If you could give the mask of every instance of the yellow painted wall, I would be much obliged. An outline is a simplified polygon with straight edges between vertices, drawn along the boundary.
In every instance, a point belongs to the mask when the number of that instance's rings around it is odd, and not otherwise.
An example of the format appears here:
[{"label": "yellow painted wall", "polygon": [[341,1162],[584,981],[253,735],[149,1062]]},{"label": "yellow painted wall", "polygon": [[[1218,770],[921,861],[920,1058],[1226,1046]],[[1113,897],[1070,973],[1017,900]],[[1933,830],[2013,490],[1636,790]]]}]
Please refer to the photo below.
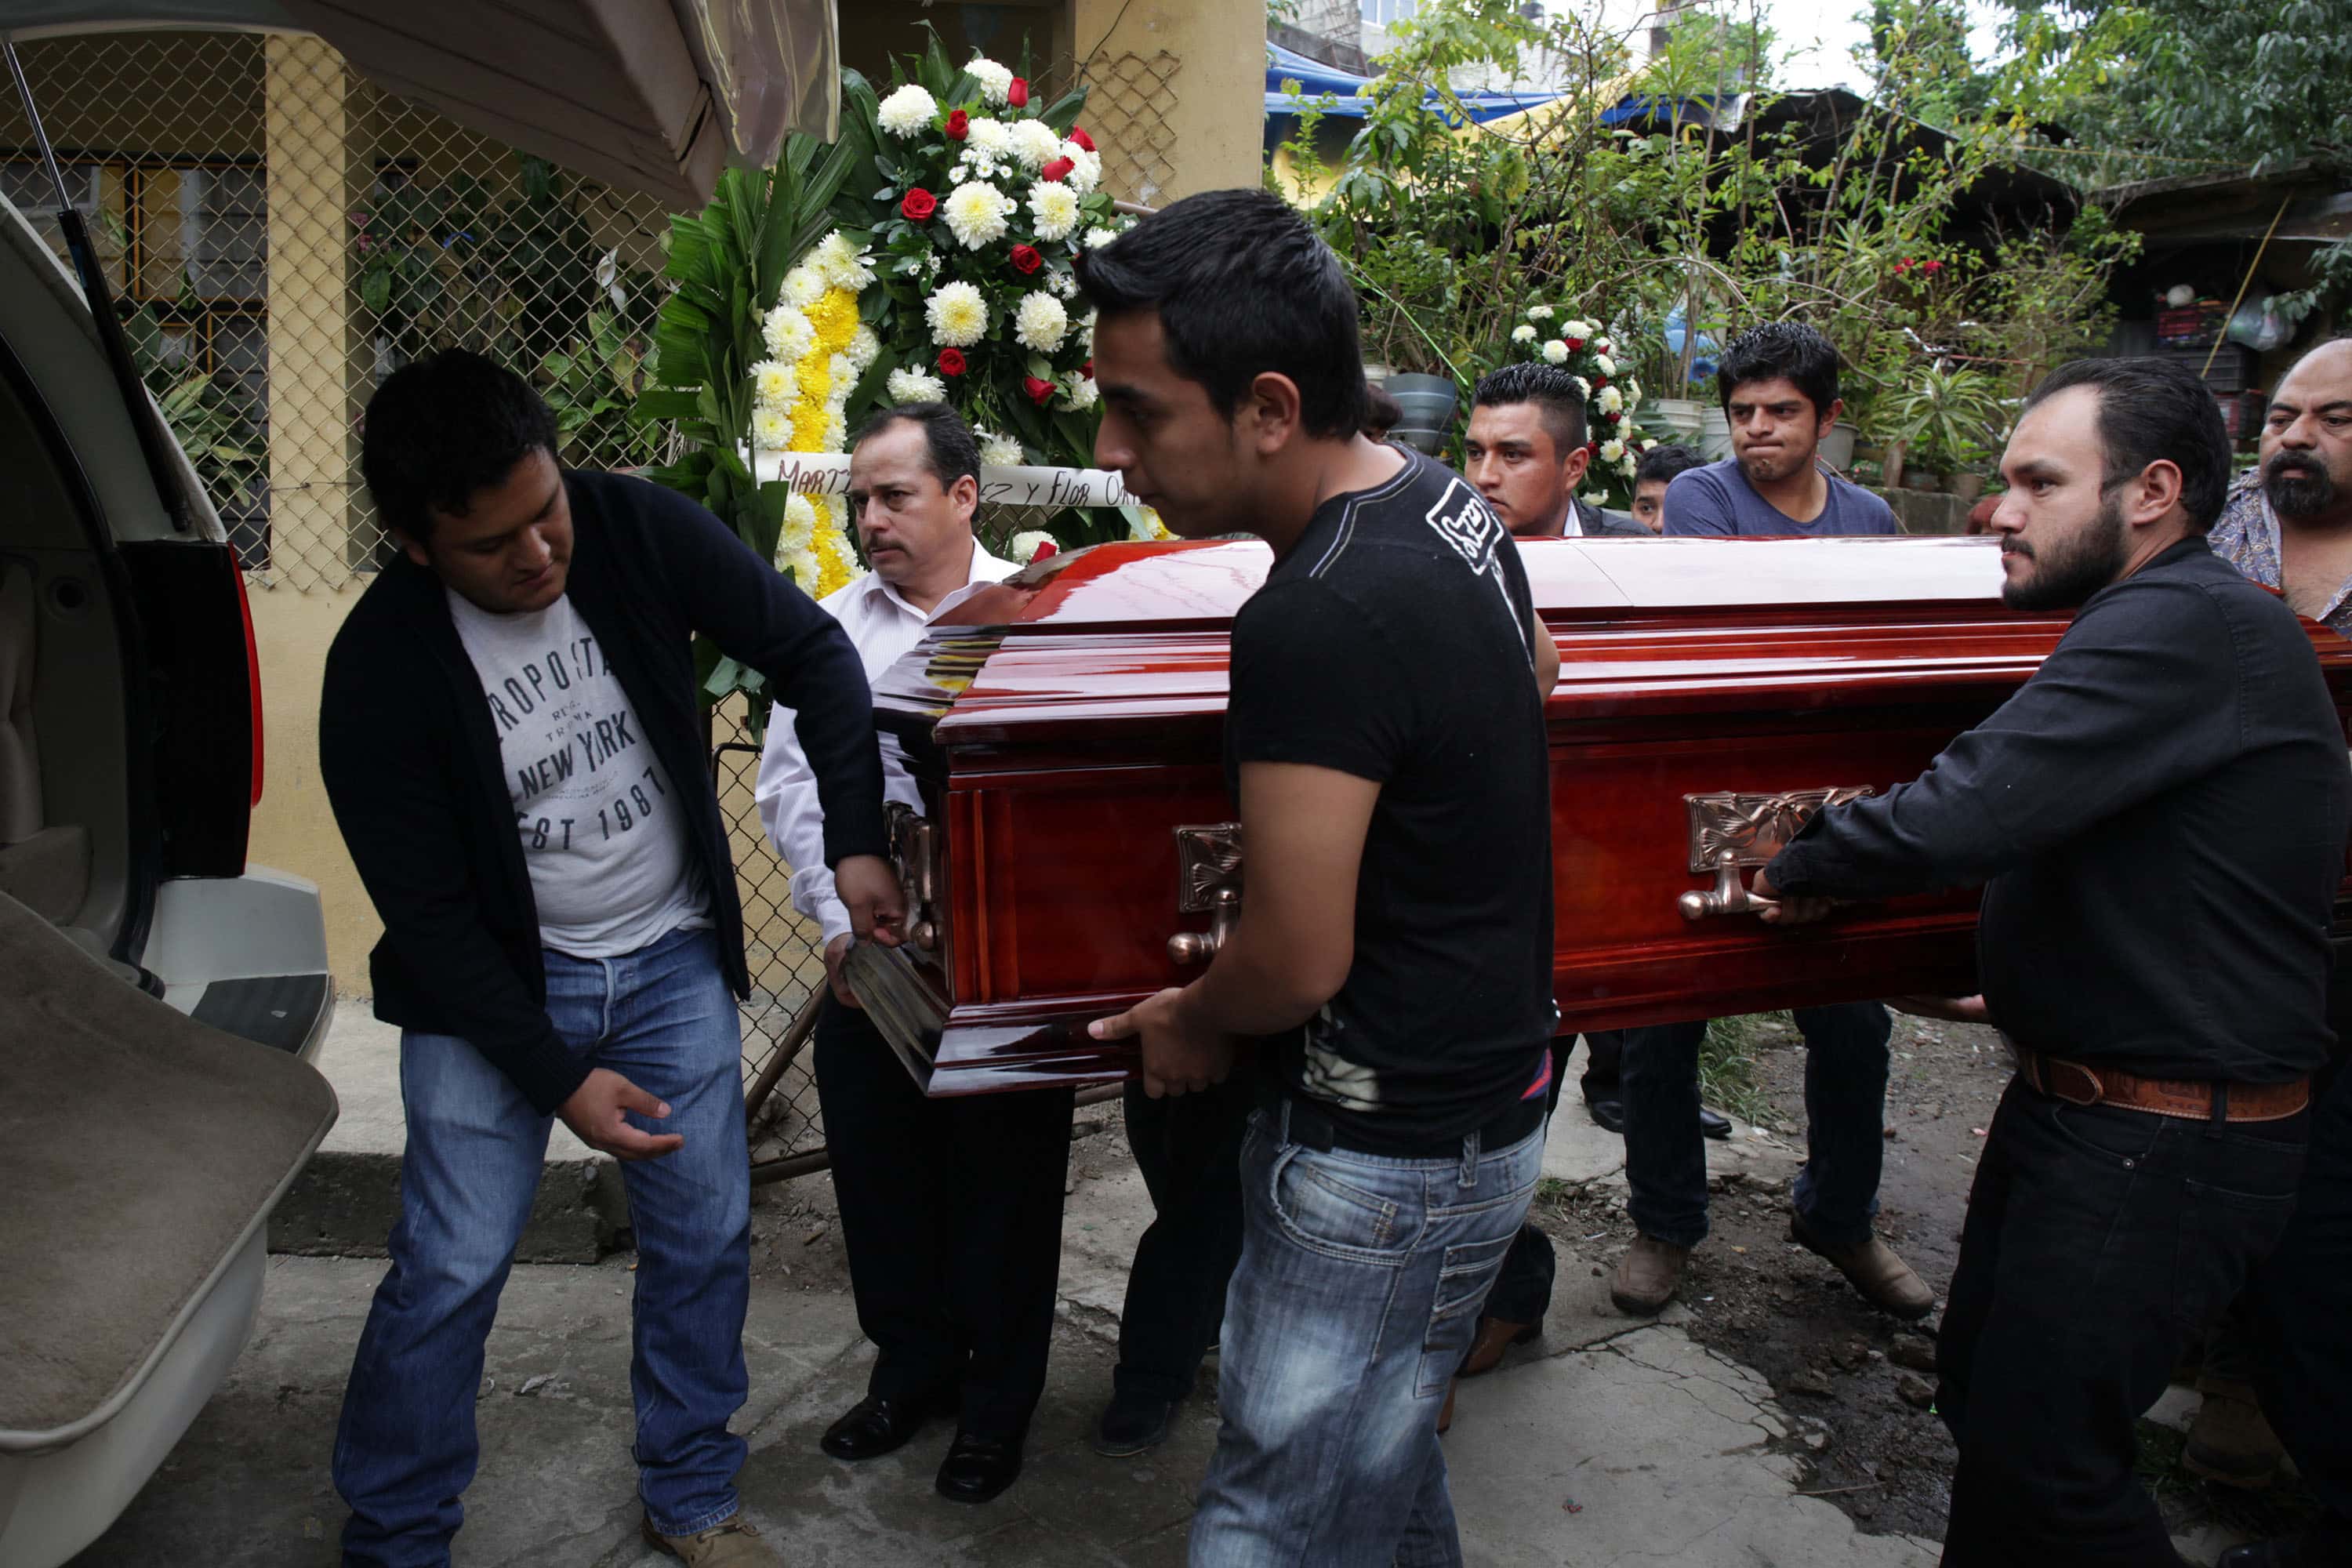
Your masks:
[{"label": "yellow painted wall", "polygon": [[1068,24],[1072,52],[1082,60],[1102,54],[1174,55],[1183,63],[1172,83],[1175,103],[1168,118],[1174,175],[1168,188],[1149,197],[1154,205],[1204,190],[1259,184],[1265,72],[1265,7],[1262,0],[1069,0]]}]

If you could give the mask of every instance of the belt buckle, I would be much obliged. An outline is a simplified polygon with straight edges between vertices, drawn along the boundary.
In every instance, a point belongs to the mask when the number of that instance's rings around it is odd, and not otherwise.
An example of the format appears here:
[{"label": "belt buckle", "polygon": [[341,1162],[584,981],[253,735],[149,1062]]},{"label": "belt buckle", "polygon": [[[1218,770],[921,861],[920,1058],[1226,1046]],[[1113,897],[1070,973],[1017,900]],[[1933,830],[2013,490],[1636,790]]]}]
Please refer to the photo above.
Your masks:
[{"label": "belt buckle", "polygon": [[[2084,1107],[2100,1103],[2104,1098],[2104,1083],[2096,1072],[2080,1064],[2053,1058],[2043,1058],[2046,1092],[2064,1102]],[[2081,1097],[2067,1092],[2058,1086],[2061,1074],[2074,1076],[2088,1082],[2088,1093]]]}]

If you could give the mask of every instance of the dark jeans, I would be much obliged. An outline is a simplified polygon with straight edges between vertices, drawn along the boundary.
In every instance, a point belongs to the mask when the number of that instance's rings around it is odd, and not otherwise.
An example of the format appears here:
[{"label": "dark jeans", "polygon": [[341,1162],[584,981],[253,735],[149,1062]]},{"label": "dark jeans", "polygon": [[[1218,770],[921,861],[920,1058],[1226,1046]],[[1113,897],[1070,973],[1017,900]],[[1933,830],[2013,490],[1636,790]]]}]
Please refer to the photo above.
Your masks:
[{"label": "dark jeans", "polygon": [[1939,1409],[1959,1449],[1944,1558],[1945,1568],[2013,1568],[2021,1563],[2066,1563],[2071,1568],[2150,1568],[2179,1563],[2154,1502],[2133,1477],[2136,1419],[2160,1395],[2182,1351],[2221,1314],[2285,1228],[2302,1172],[2310,1119],[2222,1126],[2117,1109],[2068,1105],[2012,1079],[1990,1126],[1972,1192],[1938,1343]]},{"label": "dark jeans", "polygon": [[1127,1138],[1154,1205],[1155,1217],[1137,1244],[1123,1305],[1114,1391],[1174,1401],[1190,1394],[1207,1349],[1218,1338],[1229,1279],[1243,1246],[1240,1152],[1256,1093],[1255,1076],[1244,1068],[1206,1092],[1153,1100],[1138,1082],[1127,1085],[1122,1103]]},{"label": "dark jeans", "polygon": [[2263,1408],[2306,1483],[2327,1509],[2327,1516],[2305,1532],[2314,1563],[2352,1565],[2352,1068],[2339,1067],[2313,1119],[2310,1146],[2297,1205],[2273,1252],[2255,1269],[2247,1296],[2255,1345],[2255,1385]]},{"label": "dark jeans", "polygon": [[[1583,1037],[1588,1051],[1587,1064],[1580,1086],[1588,1103],[1597,1100],[1618,1097],[1622,1091],[1622,1066],[1626,1030],[1604,1030],[1586,1033]],[[1565,1050],[1557,1050],[1555,1058],[1556,1071],[1567,1054]],[[1558,1090],[1556,1082],[1552,1101],[1557,1105]]]},{"label": "dark jeans", "polygon": [[961,1426],[978,1436],[1001,1439],[1024,1434],[1045,1384],[1055,1301],[1073,1098],[1071,1090],[1030,1090],[936,1100],[925,1098],[865,1014],[827,998],[814,1035],[815,1070],[859,1326],[879,1352],[868,1381],[870,1395],[913,1403],[939,1399],[959,1404]]},{"label": "dark jeans", "polygon": [[[1884,1106],[1891,1025],[1885,1006],[1872,1002],[1796,1009],[1793,1018],[1808,1047],[1805,1086],[1809,1155],[1795,1182],[1794,1206],[1809,1231],[1827,1247],[1851,1247],[1870,1239],[1884,1150]],[[1694,1247],[1707,1233],[1706,1179],[1696,1065],[1706,1025],[1698,1022],[1627,1030],[1622,1068],[1630,1214],[1641,1232],[1669,1244]]]}]

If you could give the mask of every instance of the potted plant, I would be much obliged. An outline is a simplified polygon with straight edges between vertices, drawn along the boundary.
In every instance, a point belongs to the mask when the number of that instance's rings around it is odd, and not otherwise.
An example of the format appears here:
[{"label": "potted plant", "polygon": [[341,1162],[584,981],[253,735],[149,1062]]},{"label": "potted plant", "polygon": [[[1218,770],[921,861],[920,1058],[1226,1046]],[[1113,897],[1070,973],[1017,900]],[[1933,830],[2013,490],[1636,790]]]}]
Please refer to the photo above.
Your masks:
[{"label": "potted plant", "polygon": [[1949,367],[1939,362],[1924,368],[1917,379],[1895,396],[1892,412],[1889,469],[1895,467],[1891,448],[1899,443],[1905,455],[1905,481],[1911,489],[1938,489],[1935,475],[1960,469],[1959,455],[1978,447],[1982,433],[1994,427],[2004,412],[1994,380],[1985,373],[1966,367]]}]

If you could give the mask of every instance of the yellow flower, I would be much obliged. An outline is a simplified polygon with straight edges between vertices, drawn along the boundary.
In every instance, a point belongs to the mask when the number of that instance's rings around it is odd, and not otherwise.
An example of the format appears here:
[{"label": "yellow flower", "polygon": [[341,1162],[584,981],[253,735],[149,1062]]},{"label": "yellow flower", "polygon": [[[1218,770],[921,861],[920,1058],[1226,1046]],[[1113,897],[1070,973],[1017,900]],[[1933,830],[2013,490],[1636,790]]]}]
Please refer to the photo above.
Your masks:
[{"label": "yellow flower", "polygon": [[791,421],[792,438],[789,449],[798,452],[816,452],[824,449],[822,443],[828,415],[825,405],[803,401],[794,405]]},{"label": "yellow flower", "polygon": [[854,336],[859,322],[856,295],[838,288],[829,289],[806,312],[815,331],[815,347],[812,352],[827,357],[845,349]]},{"label": "yellow flower", "polygon": [[797,402],[801,404],[821,404],[828,401],[834,384],[828,357],[820,357],[822,351],[817,351],[803,359],[800,367]]},{"label": "yellow flower", "polygon": [[846,584],[856,576],[850,568],[848,553],[838,532],[828,528],[815,534],[814,548],[820,568],[814,595],[821,600]]}]

